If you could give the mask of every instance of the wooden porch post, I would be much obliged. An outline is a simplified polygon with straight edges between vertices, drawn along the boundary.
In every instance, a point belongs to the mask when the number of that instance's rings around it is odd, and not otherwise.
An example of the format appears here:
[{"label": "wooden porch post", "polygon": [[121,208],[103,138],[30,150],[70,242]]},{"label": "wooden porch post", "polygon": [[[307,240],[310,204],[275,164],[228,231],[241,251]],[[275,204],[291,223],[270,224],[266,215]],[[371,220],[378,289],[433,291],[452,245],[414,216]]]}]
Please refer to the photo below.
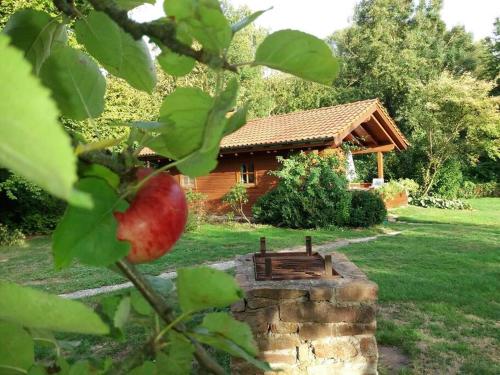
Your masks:
[{"label": "wooden porch post", "polygon": [[377,167],[378,177],[379,179],[383,179],[384,178],[384,174],[383,167],[384,169],[383,162],[383,153],[379,151],[378,153],[377,151]]}]

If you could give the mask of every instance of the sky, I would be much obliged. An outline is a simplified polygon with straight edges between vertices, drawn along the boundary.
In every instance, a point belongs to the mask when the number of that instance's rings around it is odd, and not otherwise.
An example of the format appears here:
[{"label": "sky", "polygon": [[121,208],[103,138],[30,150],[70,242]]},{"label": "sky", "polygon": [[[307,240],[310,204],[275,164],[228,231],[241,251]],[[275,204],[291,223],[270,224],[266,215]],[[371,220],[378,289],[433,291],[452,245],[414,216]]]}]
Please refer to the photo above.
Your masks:
[{"label": "sky", "polygon": [[[310,33],[318,37],[323,38],[329,35],[334,31],[348,26],[352,18],[354,6],[359,0],[229,0],[234,5],[245,5],[254,10],[268,9],[272,5],[273,9],[263,15],[256,21],[257,25],[262,26],[272,31],[290,28]],[[476,41],[492,34],[495,17],[500,17],[500,0],[444,0],[442,16],[448,28],[458,25],[464,25],[467,31],[472,32]],[[163,0],[159,0],[155,5],[145,5],[133,10],[133,17],[138,21],[148,21],[163,16],[162,5]]]}]

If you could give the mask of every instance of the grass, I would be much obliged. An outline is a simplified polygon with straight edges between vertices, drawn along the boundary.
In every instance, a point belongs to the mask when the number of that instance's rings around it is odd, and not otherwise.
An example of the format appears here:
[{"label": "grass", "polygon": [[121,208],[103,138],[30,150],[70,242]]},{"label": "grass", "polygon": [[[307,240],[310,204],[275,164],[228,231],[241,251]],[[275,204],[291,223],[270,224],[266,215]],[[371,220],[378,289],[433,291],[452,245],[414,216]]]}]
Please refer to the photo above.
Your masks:
[{"label": "grass", "polygon": [[410,356],[411,364],[408,371],[412,373],[431,373],[500,374],[500,303],[499,299],[500,281],[500,199],[471,200],[474,211],[455,211],[412,207],[395,210],[400,219],[413,223],[393,225],[394,229],[403,230],[402,236],[386,237],[377,241],[353,245],[342,250],[380,286],[379,300],[380,306],[378,321],[378,344],[399,346]]},{"label": "grass", "polygon": [[[260,237],[266,236],[268,249],[276,250],[304,244],[304,236],[309,235],[313,236],[313,242],[318,244],[342,238],[348,238],[371,235],[380,232],[380,228],[364,230],[323,229],[315,230],[296,230],[259,225],[252,227],[243,224],[225,225],[204,224],[196,231],[184,234],[180,240],[169,254],[151,263],[139,266],[144,273],[154,275],[182,266],[199,265],[204,263],[233,258],[236,255],[257,251]],[[64,293],[118,283],[126,281],[118,274],[110,270],[86,266],[76,263],[72,267],[62,270],[54,270],[50,247],[51,243],[50,237],[40,237],[30,240],[26,247],[0,247],[0,279],[14,281],[24,285],[32,286],[53,293]]]},{"label": "grass", "polygon": [[[380,345],[396,346],[405,352],[411,361],[408,367],[399,371],[405,374],[500,374],[500,247],[500,199],[488,199],[471,200],[474,211],[457,211],[411,207],[393,210],[405,223],[389,224],[390,229],[403,231],[400,235],[383,237],[375,241],[353,244],[341,250],[367,273],[371,279],[378,283],[380,288],[377,338]],[[197,232],[186,234],[173,252],[161,260],[143,267],[144,271],[153,274],[181,265],[198,264],[256,250],[259,236],[266,236],[270,247],[275,249],[302,244],[305,234],[312,234],[316,243],[342,238],[369,235],[374,231],[342,231],[336,230],[298,231],[266,227],[250,228],[246,226],[225,227],[218,225],[205,225]],[[78,265],[59,273],[53,270],[50,262],[49,239],[41,238],[32,240],[28,248],[8,248],[0,252],[0,277],[55,291],[68,291],[120,281],[111,271],[107,273]],[[109,353],[116,358],[122,357],[143,340],[142,331],[136,326],[132,326],[128,333],[133,345],[117,344],[108,339],[96,338],[81,339],[77,354],[101,357]],[[387,369],[380,368],[381,375],[387,373]]]}]

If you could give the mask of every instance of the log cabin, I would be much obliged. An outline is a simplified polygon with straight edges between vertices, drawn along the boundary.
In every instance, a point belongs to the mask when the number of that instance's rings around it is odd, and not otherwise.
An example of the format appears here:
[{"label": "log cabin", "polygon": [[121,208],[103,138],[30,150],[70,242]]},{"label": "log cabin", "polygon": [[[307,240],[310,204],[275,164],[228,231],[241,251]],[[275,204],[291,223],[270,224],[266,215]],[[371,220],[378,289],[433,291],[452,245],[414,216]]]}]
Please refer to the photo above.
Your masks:
[{"label": "log cabin", "polygon": [[[371,99],[328,107],[273,116],[251,120],[237,131],[222,139],[217,167],[209,175],[195,178],[187,177],[173,170],[172,173],[184,188],[202,193],[206,198],[206,209],[212,214],[223,214],[230,208],[222,202],[223,196],[239,181],[247,187],[249,201],[245,208],[246,213],[250,214],[252,206],[257,199],[275,186],[278,180],[267,172],[278,169],[277,155],[285,157],[295,152],[308,151],[326,153],[339,151],[344,141],[356,146],[356,151],[351,151],[352,155],[371,153],[376,153],[378,178],[384,180],[383,154],[388,152],[405,150],[409,145],[407,140],[378,99]],[[164,165],[167,161],[146,147],[139,156],[154,166]],[[352,184],[353,188],[369,188],[371,183]]]}]

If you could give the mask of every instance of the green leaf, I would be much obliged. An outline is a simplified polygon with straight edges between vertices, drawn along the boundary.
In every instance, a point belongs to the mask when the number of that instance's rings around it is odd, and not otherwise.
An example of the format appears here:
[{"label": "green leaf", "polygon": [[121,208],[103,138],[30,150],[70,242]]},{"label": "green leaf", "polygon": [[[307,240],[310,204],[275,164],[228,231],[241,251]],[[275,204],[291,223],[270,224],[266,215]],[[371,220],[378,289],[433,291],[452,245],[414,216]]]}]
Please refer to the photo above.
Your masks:
[{"label": "green leaf", "polygon": [[134,40],[131,35],[122,30],[109,16],[102,12],[93,11],[86,17],[76,22],[75,27],[76,36],[78,41],[85,46],[86,50],[102,64],[102,66],[112,74],[125,80],[136,89],[151,93],[156,85],[156,75],[154,65],[146,43],[142,40]]},{"label": "green leaf", "polygon": [[265,362],[259,360],[232,341],[224,337],[219,335],[215,335],[210,332],[205,328],[201,328],[197,328],[195,333],[191,334],[193,338],[200,342],[226,352],[236,357],[242,358],[256,367],[264,371],[273,371],[269,364]]},{"label": "green leaf", "polygon": [[228,118],[226,127],[225,127],[223,136],[224,135],[225,136],[234,132],[247,123],[246,117],[248,112],[248,104],[245,104],[245,105],[237,110],[232,116]]},{"label": "green leaf", "polygon": [[327,85],[331,85],[338,74],[339,66],[338,60],[332,55],[332,51],[326,43],[320,39],[304,32],[293,30],[281,30],[267,36],[257,49],[254,63],[260,65],[265,65],[271,68],[292,74],[298,77]]},{"label": "green leaf", "polygon": [[33,9],[23,9],[13,14],[9,19],[3,30],[4,33],[10,36],[12,45],[22,50],[26,59],[32,64],[35,74],[38,74],[40,68],[51,52],[59,46],[65,45],[67,40],[66,26],[62,24],[45,12]]},{"label": "green leaf", "polygon": [[151,306],[142,295],[138,290],[133,290],[130,296],[131,300],[131,304],[135,311],[140,314],[143,315],[148,316],[151,314],[153,310]]},{"label": "green leaf", "polygon": [[69,375],[88,375],[92,374],[91,368],[89,362],[85,361],[79,361],[74,364],[71,367],[69,371]]},{"label": "green leaf", "polygon": [[231,25],[232,32],[235,33],[239,31],[247,26],[252,23],[259,17],[264,13],[273,8],[271,6],[269,9],[257,11],[242,19],[235,23],[235,24]]},{"label": "green leaf", "polygon": [[182,174],[189,176],[194,177],[202,176],[207,174],[211,171],[216,168],[217,164],[217,158],[218,153],[216,149],[210,152],[197,151],[185,159],[179,162],[176,166]]},{"label": "green leaf", "polygon": [[235,77],[228,82],[225,89],[215,99],[214,104],[209,114],[205,125],[205,129],[203,135],[203,143],[199,149],[188,157],[179,162],[176,166],[182,174],[194,177],[207,174],[216,167],[219,150],[220,142],[224,135],[227,124],[226,114],[234,107],[236,100],[238,88],[238,83]]},{"label": "green leaf", "polygon": [[94,206],[91,210],[70,205],[58,225],[53,235],[53,251],[55,264],[57,268],[67,267],[75,257],[85,264],[97,266],[107,266],[127,255],[130,249],[130,243],[123,241],[118,241],[116,237],[117,223],[113,215],[113,211],[123,211],[128,207],[127,203],[118,197],[117,193],[102,179],[90,177],[80,180],[76,185],[78,189],[89,194],[93,198]]},{"label": "green leaf", "polygon": [[197,61],[188,56],[181,55],[174,52],[168,49],[164,48],[161,54],[157,58],[158,62],[163,70],[168,74],[173,76],[180,77],[185,75],[192,71]]},{"label": "green leaf", "polygon": [[128,375],[156,375],[157,373],[157,367],[153,362],[147,361],[142,364],[142,365],[135,368],[128,373]]},{"label": "green leaf", "polygon": [[153,4],[154,6],[155,0],[115,0],[115,3],[121,8],[126,10],[130,10],[144,4]]},{"label": "green leaf", "polygon": [[180,25],[186,25],[187,32],[200,42],[205,49],[216,54],[228,48],[232,38],[232,30],[220,7],[219,1],[214,0],[170,0],[164,2],[164,8],[167,16],[175,18]]},{"label": "green leaf", "polygon": [[207,314],[204,318],[201,327],[205,328],[213,334],[222,336],[232,341],[242,348],[251,355],[257,356],[258,352],[258,349],[254,340],[252,332],[248,324],[235,320],[232,316],[227,313],[221,312]]},{"label": "green leaf", "polygon": [[113,319],[114,326],[120,329],[123,329],[127,321],[130,314],[131,302],[130,297],[125,297],[120,300],[120,302],[118,305],[115,313]]},{"label": "green leaf", "polygon": [[2,60],[0,67],[0,81],[2,85],[0,92],[0,165],[8,168],[38,185],[57,197],[68,200],[73,193],[73,185],[76,180],[76,158],[73,153],[69,138],[57,121],[58,113],[56,106],[50,98],[49,93],[31,73],[31,67],[27,61],[23,59],[21,52],[12,47],[8,46],[8,38],[0,33],[0,53]]},{"label": "green leaf", "polygon": [[153,131],[158,130],[164,125],[160,122],[154,121],[132,121],[132,122],[124,124],[122,125],[126,126],[130,126],[130,127],[144,130],[148,130]]},{"label": "green leaf", "polygon": [[102,165],[98,164],[91,164],[91,165],[83,167],[81,172],[82,176],[87,177],[96,177],[100,178],[104,180],[114,189],[118,188],[120,181],[120,177],[110,169]]},{"label": "green leaf", "polygon": [[172,280],[163,278],[158,276],[145,275],[145,277],[155,291],[156,292],[164,297],[167,301],[167,303],[169,299],[172,299],[168,297],[175,291],[175,286]]},{"label": "green leaf", "polygon": [[[3,366],[20,369],[21,370],[28,370],[34,363],[34,343],[30,335],[24,330],[22,326],[4,321],[0,321],[0,374],[15,374],[16,371],[10,371],[3,368]],[[18,370],[17,373],[23,372]]]},{"label": "green leaf", "polygon": [[104,108],[104,96],[106,85],[105,80],[100,71],[96,63],[83,52],[67,47],[61,47],[52,53],[43,65],[40,71],[40,76],[45,86],[51,89],[52,95],[63,115],[74,120],[81,120],[98,117],[102,112]]},{"label": "green leaf", "polygon": [[93,142],[86,143],[82,143],[78,144],[75,150],[75,154],[78,155],[98,150],[102,150],[108,148],[118,145],[124,141],[125,137],[121,137],[119,138],[115,138],[103,139]]},{"label": "green leaf", "polygon": [[108,328],[92,310],[79,302],[66,299],[4,281],[0,281],[0,319],[20,324],[26,327],[64,332],[69,332],[89,334],[108,334]]},{"label": "green leaf", "polygon": [[48,346],[51,348],[57,348],[58,346],[57,340],[51,331],[38,329],[34,328],[30,328],[29,331],[34,341],[43,345],[44,346]]},{"label": "green leaf", "polygon": [[[153,149],[156,153],[178,161],[176,166],[183,174],[193,177],[207,174],[216,167],[220,142],[225,133],[228,121],[225,115],[235,106],[238,89],[238,81],[234,78],[228,82],[226,87],[214,100],[207,94],[196,88],[179,88],[165,99],[160,110],[160,119],[165,125],[157,129],[161,134],[145,144]],[[236,121],[230,127],[236,127]]]},{"label": "green leaf", "polygon": [[193,345],[189,340],[178,333],[171,330],[168,335],[168,342],[167,353],[158,353],[156,358],[157,370],[159,374],[166,375],[189,375],[192,369],[193,355],[195,350]]},{"label": "green leaf", "polygon": [[197,88],[182,87],[177,89],[165,98],[160,109],[160,121],[165,124],[159,130],[161,134],[146,145],[150,146],[155,152],[175,160],[183,158],[202,146],[204,130],[208,115],[214,102],[210,95]]},{"label": "green leaf", "polygon": [[197,268],[179,268],[176,282],[178,294],[179,304],[184,312],[193,312],[212,307],[225,307],[243,298],[243,292],[235,281],[233,277],[224,272],[207,267],[201,267]]},{"label": "green leaf", "polygon": [[28,372],[28,375],[44,375],[48,374],[46,368],[41,365],[36,365],[32,367],[31,367]]}]

